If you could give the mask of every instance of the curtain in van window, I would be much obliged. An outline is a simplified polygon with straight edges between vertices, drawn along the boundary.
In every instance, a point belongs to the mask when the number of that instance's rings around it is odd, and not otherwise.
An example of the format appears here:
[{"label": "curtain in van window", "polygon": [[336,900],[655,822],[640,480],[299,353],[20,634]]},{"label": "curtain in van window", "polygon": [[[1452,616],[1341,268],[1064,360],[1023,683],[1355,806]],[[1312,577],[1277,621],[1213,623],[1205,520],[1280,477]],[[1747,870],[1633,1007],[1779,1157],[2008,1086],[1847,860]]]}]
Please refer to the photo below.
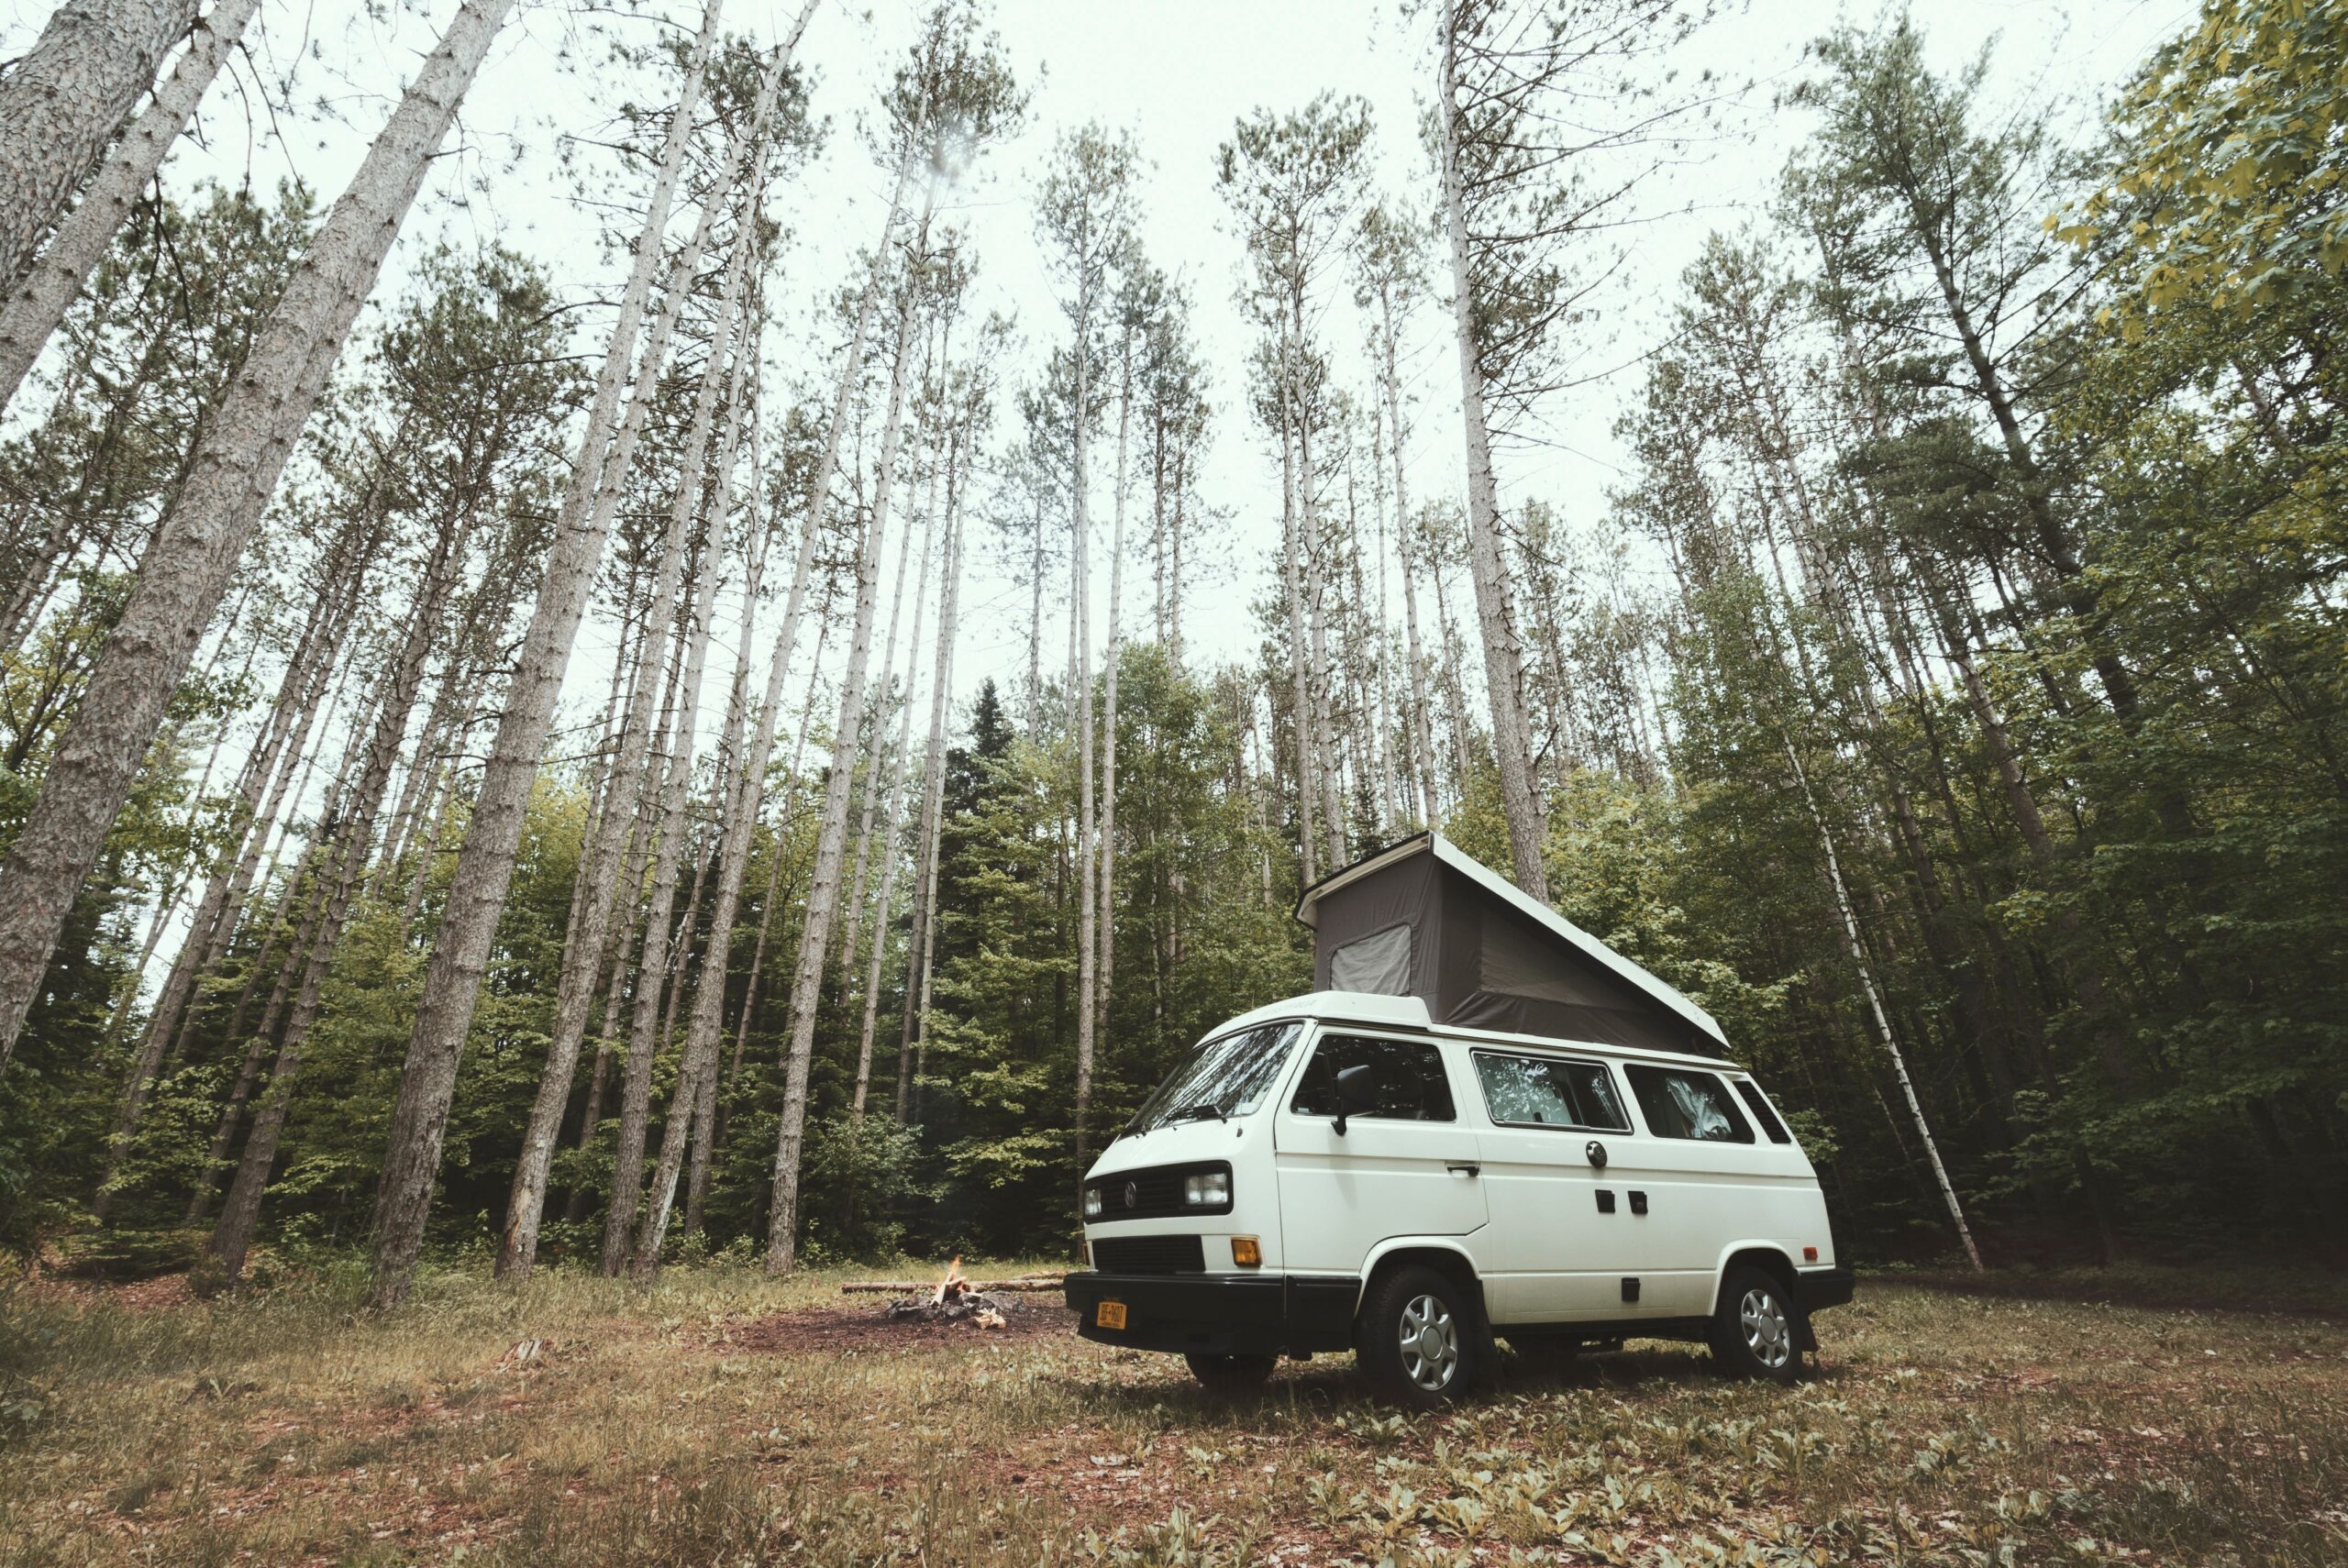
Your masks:
[{"label": "curtain in van window", "polygon": [[1337,947],[1330,961],[1330,988],[1338,990],[1399,996],[1410,994],[1413,926],[1402,923]]},{"label": "curtain in van window", "polygon": [[1717,1077],[1705,1073],[1627,1064],[1624,1069],[1653,1135],[1665,1138],[1744,1143],[1755,1142],[1754,1132]]}]

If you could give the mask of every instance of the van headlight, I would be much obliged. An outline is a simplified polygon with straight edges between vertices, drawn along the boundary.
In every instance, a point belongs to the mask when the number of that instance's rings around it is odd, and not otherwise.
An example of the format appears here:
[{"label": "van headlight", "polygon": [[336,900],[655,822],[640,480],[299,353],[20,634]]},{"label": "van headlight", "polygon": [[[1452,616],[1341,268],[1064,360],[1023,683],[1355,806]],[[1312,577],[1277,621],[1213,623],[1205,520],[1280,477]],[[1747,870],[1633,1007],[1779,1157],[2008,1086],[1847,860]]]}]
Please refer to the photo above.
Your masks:
[{"label": "van headlight", "polygon": [[1197,1208],[1228,1206],[1231,1197],[1229,1172],[1222,1169],[1190,1175],[1184,1180],[1184,1200],[1187,1206]]},{"label": "van headlight", "polygon": [[1084,1188],[1082,1199],[1082,1209],[1085,1220],[1094,1220],[1101,1216],[1104,1206],[1101,1188],[1096,1186],[1089,1186]]}]

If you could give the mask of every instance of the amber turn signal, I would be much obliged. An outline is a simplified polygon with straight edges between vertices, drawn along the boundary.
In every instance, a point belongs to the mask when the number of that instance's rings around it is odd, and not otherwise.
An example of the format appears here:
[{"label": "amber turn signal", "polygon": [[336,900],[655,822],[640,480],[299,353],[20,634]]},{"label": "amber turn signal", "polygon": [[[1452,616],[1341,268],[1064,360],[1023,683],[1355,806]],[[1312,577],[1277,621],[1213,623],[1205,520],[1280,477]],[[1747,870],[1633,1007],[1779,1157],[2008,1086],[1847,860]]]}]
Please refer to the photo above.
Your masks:
[{"label": "amber turn signal", "polygon": [[1232,1239],[1232,1255],[1235,1265],[1244,1267],[1257,1267],[1262,1264],[1258,1239],[1252,1236],[1238,1236]]}]

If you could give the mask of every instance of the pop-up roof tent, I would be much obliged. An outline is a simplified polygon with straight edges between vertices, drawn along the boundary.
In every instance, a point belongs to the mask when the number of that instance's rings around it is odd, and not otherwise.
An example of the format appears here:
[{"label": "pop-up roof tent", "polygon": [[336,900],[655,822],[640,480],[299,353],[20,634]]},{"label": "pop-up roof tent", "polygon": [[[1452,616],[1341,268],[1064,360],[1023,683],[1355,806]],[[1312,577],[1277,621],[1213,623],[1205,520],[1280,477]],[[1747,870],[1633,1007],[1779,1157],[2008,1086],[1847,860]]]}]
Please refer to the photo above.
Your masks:
[{"label": "pop-up roof tent", "polygon": [[1671,987],[1537,901],[1434,832],[1391,845],[1320,880],[1301,894],[1295,917],[1316,932],[1315,988],[1419,997],[1438,1023],[1706,1055],[1723,1055],[1726,1043],[1714,1019]]}]

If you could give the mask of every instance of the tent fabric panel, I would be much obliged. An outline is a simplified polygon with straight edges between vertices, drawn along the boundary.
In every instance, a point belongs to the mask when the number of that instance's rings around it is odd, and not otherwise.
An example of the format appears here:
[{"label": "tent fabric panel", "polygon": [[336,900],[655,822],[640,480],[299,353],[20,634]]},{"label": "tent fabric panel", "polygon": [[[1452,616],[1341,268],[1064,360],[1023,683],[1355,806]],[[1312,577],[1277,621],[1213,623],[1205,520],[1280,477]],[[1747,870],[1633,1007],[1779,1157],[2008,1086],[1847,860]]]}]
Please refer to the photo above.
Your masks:
[{"label": "tent fabric panel", "polygon": [[1326,893],[1316,901],[1315,989],[1350,989],[1335,982],[1334,955],[1350,944],[1400,925],[1412,929],[1409,977],[1402,994],[1417,995],[1434,1005],[1430,967],[1434,954],[1445,944],[1435,881],[1442,870],[1432,856],[1419,854]]},{"label": "tent fabric panel", "polygon": [[1463,874],[1444,869],[1445,951],[1430,960],[1439,977],[1436,992],[1426,994],[1434,1018],[1455,1025],[1645,1049],[1719,1055],[1719,1045],[1573,945],[1539,928]]},{"label": "tent fabric panel", "polygon": [[1353,941],[1335,949],[1332,955],[1330,989],[1399,996],[1411,994],[1414,926],[1405,922]]},{"label": "tent fabric panel", "polygon": [[1542,925],[1436,853],[1404,854],[1311,898],[1315,943],[1315,989],[1418,996],[1434,1022],[1630,1047],[1718,1056],[1722,1044],[1581,945]]}]

